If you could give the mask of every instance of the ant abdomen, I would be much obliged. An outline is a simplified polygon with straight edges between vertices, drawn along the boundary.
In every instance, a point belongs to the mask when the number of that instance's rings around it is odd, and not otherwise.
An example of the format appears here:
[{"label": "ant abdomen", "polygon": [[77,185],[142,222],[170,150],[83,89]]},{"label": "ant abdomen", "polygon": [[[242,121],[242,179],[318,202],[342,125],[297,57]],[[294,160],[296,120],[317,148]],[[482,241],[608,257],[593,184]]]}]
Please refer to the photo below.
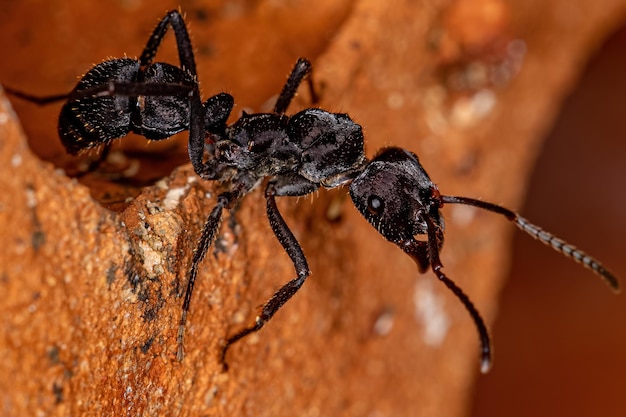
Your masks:
[{"label": "ant abdomen", "polygon": [[113,81],[133,81],[139,69],[138,61],[130,59],[118,59],[103,62],[97,65],[86,73],[69,95],[68,101],[62,108],[59,118],[58,131],[62,142],[68,153],[75,155],[82,151],[102,146],[117,138],[123,137],[129,133],[131,122],[131,97],[125,96],[86,96],[73,100],[72,97],[94,87]]}]

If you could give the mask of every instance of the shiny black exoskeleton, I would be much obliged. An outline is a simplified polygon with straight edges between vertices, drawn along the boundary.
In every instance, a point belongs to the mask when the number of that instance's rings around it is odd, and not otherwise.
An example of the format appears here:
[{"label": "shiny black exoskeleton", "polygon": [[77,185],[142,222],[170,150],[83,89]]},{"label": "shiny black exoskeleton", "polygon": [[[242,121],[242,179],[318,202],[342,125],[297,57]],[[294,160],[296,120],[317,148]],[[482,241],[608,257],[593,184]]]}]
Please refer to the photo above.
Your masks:
[{"label": "shiny black exoskeleton", "polygon": [[[183,335],[194,285],[200,263],[215,239],[224,209],[230,209],[259,184],[264,183],[267,215],[273,231],[293,263],[297,276],[282,287],[266,302],[254,323],[227,339],[221,354],[222,362],[229,346],[245,336],[260,329],[302,286],[310,271],[302,249],[279,212],[275,200],[277,196],[304,196],[322,187],[331,188],[347,184],[355,206],[385,239],[397,245],[415,261],[421,273],[430,269],[461,301],[476,324],[481,340],[482,369],[486,372],[491,362],[491,350],[488,332],[483,320],[466,294],[444,274],[439,254],[444,240],[444,223],[441,210],[445,204],[466,204],[500,214],[536,239],[589,268],[618,292],[619,284],[615,276],[594,259],[501,206],[469,198],[442,195],[426,173],[415,154],[399,148],[384,148],[371,161],[365,158],[362,129],[346,115],[310,108],[288,117],[285,112],[302,81],[307,78],[314,102],[315,96],[310,74],[312,65],[305,59],[298,60],[279,96],[272,113],[245,114],[232,125],[225,124],[235,103],[230,95],[221,93],[201,103],[192,48],[183,19],[177,11],[171,11],[164,17],[152,34],[139,60],[115,59],[97,65],[87,73],[70,94],[41,98],[6,89],[13,94],[40,104],[67,98],[59,119],[59,133],[68,152],[75,153],[97,146],[108,146],[111,141],[132,131],[154,140],[163,139],[181,131],[189,130],[189,156],[195,171],[202,179],[220,181],[225,191],[217,195],[217,203],[205,224],[191,263],[178,334],[178,358],[183,359]],[[152,61],[168,26],[172,26],[176,37],[181,67]]]}]

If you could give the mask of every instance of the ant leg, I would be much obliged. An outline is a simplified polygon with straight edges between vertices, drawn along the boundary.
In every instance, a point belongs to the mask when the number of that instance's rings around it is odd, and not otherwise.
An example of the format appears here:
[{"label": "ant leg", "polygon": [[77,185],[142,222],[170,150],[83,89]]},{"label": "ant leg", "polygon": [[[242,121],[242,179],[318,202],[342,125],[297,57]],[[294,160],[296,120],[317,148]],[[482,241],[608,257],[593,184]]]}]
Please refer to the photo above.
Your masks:
[{"label": "ant leg", "polygon": [[314,103],[318,103],[318,97],[315,91],[311,74],[312,70],[312,65],[306,58],[299,58],[291,72],[290,75],[281,92],[274,107],[274,112],[277,113],[282,114],[286,111],[303,79],[306,77],[308,83],[312,101]]},{"label": "ant leg", "polygon": [[37,96],[33,95],[17,90],[4,86],[4,90],[9,94],[24,100],[34,103],[38,105],[45,105],[56,102],[64,100],[68,98],[69,94],[61,94],[45,96]]},{"label": "ant leg", "polygon": [[184,351],[183,344],[184,332],[192,294],[199,266],[215,238],[222,216],[223,209],[228,208],[237,200],[236,195],[231,193],[223,193],[217,196],[217,204],[209,216],[206,222],[194,253],[188,276],[187,286],[184,299],[177,337],[177,360],[182,361],[184,357]]},{"label": "ant leg", "polygon": [[[176,40],[179,59],[182,69],[191,75],[195,81],[197,76],[196,65],[190,38],[183,18],[177,10],[172,10],[166,14],[154,30],[147,43],[139,59],[140,65],[145,66],[151,64],[157,52],[159,46],[167,31],[168,25],[172,27]],[[188,152],[195,172],[199,175],[207,169],[202,162],[204,150],[205,125],[206,111],[201,102],[199,89],[196,82],[188,89],[190,104],[190,119]],[[172,95],[177,94],[147,94],[142,95]]]},{"label": "ant leg", "polygon": [[[174,83],[153,85],[153,87],[139,83],[111,83],[91,89],[82,90],[77,94],[61,94],[39,97],[4,86],[6,92],[19,98],[41,105],[47,104],[67,99],[69,101],[91,96],[110,95],[123,95],[130,96],[139,95],[164,96],[190,93],[193,89],[193,85],[183,85]],[[196,66],[190,39],[183,19],[178,11],[174,10],[167,13],[154,30],[139,60],[142,67],[151,64],[169,25],[174,29],[181,66],[192,76],[196,77]]]},{"label": "ant leg", "polygon": [[[189,137],[188,151],[190,159],[196,173],[202,178],[208,180],[213,180],[221,178],[221,167],[215,158],[214,151],[215,149],[214,144],[216,141],[226,137],[226,123],[234,105],[234,100],[232,96],[226,93],[220,93],[209,98],[202,104],[204,115],[204,124],[200,133],[200,125],[195,125],[193,130]],[[203,160],[205,149],[205,136],[208,136],[210,145],[207,151],[209,156],[205,163]],[[192,123],[198,123],[197,117],[201,117],[196,112],[192,111]]]},{"label": "ant leg", "polygon": [[195,77],[196,75],[196,66],[190,39],[184,20],[180,13],[176,10],[172,10],[166,14],[164,18],[160,21],[150,37],[139,59],[141,67],[151,64],[157,52],[159,46],[167,31],[168,24],[172,27],[175,35],[179,57],[182,68]]},{"label": "ant leg", "polygon": [[[71,94],[61,94],[45,96],[37,96],[22,92],[8,87],[4,87],[5,91],[11,95],[36,104],[41,106],[68,99]],[[75,177],[79,178],[96,170],[108,156],[111,147],[111,143],[106,143],[103,147],[97,159],[90,161],[87,167],[76,174]]]},{"label": "ant leg", "polygon": [[450,196],[440,196],[443,203],[463,204],[476,207],[503,215],[510,221],[516,224],[517,227],[534,238],[558,252],[591,270],[605,281],[613,291],[620,292],[620,286],[619,281],[616,276],[612,273],[597,260],[574,246],[533,224],[513,211],[498,205],[466,197]]},{"label": "ant leg", "polygon": [[[225,130],[226,121],[232,109],[232,97],[220,97],[217,104],[212,103],[215,107],[204,107],[200,99],[200,94],[197,82],[189,89],[190,111],[190,120],[188,152],[195,172],[201,176],[210,170],[209,164],[203,164],[205,128],[207,118],[211,119],[209,124],[218,124],[218,126],[209,126],[212,130],[219,131]],[[150,65],[154,58],[162,40],[166,33],[169,24],[172,28],[175,35],[181,68],[191,75],[195,81],[197,73],[195,60],[191,43],[183,17],[176,9],[167,13],[154,30],[147,43],[139,59],[141,66]],[[215,110],[218,114],[213,116],[208,114],[211,110]],[[226,108],[227,110],[226,116],[223,115]],[[223,127],[219,125],[223,119]]]},{"label": "ant leg", "polygon": [[189,98],[190,110],[190,117],[188,143],[188,153],[194,170],[201,178],[208,169],[211,163],[210,159],[206,165],[202,162],[204,153],[205,137],[205,121],[206,111],[201,101],[198,84],[195,84],[193,89],[190,94]]},{"label": "ant leg", "polygon": [[69,102],[90,97],[113,96],[117,95],[130,97],[139,96],[162,96],[191,95],[196,87],[194,83],[186,82],[158,83],[125,82],[113,81],[107,83],[101,84],[75,91],[66,96]]},{"label": "ant leg", "polygon": [[[278,210],[275,200],[275,196],[289,196],[306,195],[316,190],[319,186],[301,177],[293,176],[287,176],[272,182],[268,183],[265,193],[267,204],[267,213],[272,229],[278,240],[289,256],[296,270],[297,277],[280,288],[263,307],[260,315],[256,317],[255,324],[244,329],[227,339],[220,358],[225,370],[229,369],[224,358],[231,345],[244,337],[261,329],[274,315],[301,287],[310,273],[309,267],[301,247]],[[300,181],[294,185],[293,181]]]},{"label": "ant leg", "polygon": [[471,316],[477,328],[481,342],[481,372],[484,373],[488,372],[491,366],[491,344],[489,334],[485,324],[480,314],[464,291],[444,274],[442,270],[443,266],[439,257],[439,241],[437,235],[438,228],[428,214],[424,213],[420,217],[426,220],[428,232],[428,249],[432,271],[434,272],[438,279],[446,285],[463,304]]}]

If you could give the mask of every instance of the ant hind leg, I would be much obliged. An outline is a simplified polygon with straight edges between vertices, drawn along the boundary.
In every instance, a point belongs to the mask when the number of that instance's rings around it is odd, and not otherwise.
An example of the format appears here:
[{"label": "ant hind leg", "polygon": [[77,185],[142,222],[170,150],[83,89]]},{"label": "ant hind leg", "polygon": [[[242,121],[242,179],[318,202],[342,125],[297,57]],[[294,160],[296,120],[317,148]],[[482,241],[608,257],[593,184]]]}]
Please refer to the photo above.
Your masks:
[{"label": "ant hind leg", "polygon": [[5,92],[11,95],[16,97],[36,104],[41,106],[65,100],[69,97],[69,93],[52,95],[42,96],[38,96],[23,92],[9,87],[3,86]]}]

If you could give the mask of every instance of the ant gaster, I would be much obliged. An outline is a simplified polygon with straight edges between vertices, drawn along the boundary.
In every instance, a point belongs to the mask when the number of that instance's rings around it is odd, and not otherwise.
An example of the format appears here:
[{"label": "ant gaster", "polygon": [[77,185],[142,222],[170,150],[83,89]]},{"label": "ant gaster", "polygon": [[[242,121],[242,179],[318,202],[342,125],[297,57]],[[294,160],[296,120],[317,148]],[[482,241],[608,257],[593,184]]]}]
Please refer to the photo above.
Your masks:
[{"label": "ant gaster", "polygon": [[[221,93],[201,103],[192,48],[182,16],[176,11],[171,11],[159,22],[138,61],[128,58],[105,61],[88,71],[72,92],[66,95],[37,97],[7,89],[10,93],[40,104],[67,98],[59,119],[59,135],[68,152],[75,154],[87,149],[104,145],[106,151],[112,140],[133,132],[154,140],[164,139],[183,130],[189,130],[189,156],[195,172],[203,179],[220,181],[226,190],[217,196],[217,203],[205,224],[190,265],[177,340],[179,361],[183,359],[183,335],[195,281],[200,264],[214,240],[224,209],[231,209],[248,193],[261,183],[265,184],[266,209],[271,228],[293,263],[297,276],[279,289],[264,305],[255,322],[227,339],[221,354],[222,364],[229,346],[249,334],[258,331],[301,287],[310,273],[303,251],[278,210],[275,199],[281,196],[303,196],[316,191],[319,187],[332,188],[347,184],[355,206],[386,240],[397,245],[415,261],[420,272],[431,269],[462,303],[470,314],[478,330],[481,344],[481,371],[487,371],[491,363],[491,346],[488,331],[478,311],[465,293],[444,272],[439,255],[444,239],[444,222],[440,211],[444,204],[464,204],[501,214],[525,232],[564,255],[582,264],[604,279],[613,290],[619,291],[618,279],[595,259],[501,206],[465,197],[441,195],[414,153],[395,147],[382,149],[371,161],[365,157],[362,129],[346,115],[310,107],[290,117],[284,114],[301,82],[306,79],[315,102],[310,63],[302,58],[298,60],[281,92],[272,113],[245,114],[231,126],[226,123],[235,102],[229,94]],[[181,67],[152,61],[169,25],[173,28],[176,39]],[[424,234],[427,240],[415,239]]]}]

